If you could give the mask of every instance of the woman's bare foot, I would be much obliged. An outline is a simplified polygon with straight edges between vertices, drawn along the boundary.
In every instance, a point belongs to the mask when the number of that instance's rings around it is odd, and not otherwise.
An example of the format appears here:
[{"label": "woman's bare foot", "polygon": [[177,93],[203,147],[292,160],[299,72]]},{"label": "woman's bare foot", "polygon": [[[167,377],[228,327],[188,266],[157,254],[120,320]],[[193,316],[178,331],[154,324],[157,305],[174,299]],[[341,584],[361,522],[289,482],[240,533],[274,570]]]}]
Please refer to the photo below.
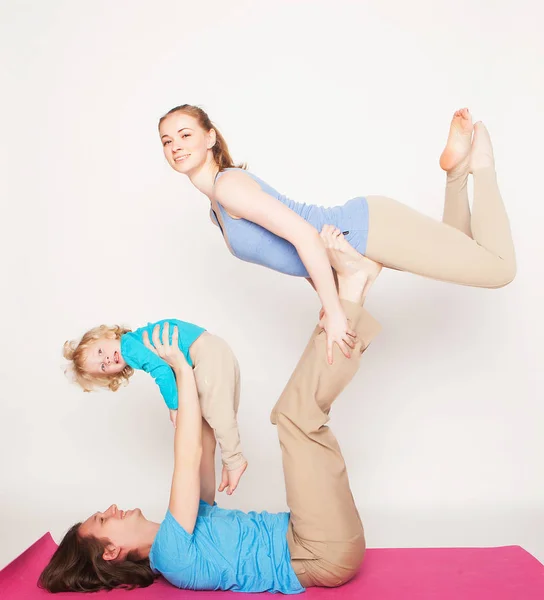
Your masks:
[{"label": "woman's bare foot", "polygon": [[455,170],[461,172],[468,171],[473,129],[472,118],[468,108],[464,108],[455,112],[451,124],[447,142],[444,150],[441,155],[439,163],[442,169],[449,173]]},{"label": "woman's bare foot", "polygon": [[360,292],[362,302],[366,296],[370,288],[381,271],[382,265],[362,255],[353,248],[338,229],[331,225],[325,225],[320,234],[326,249],[330,264],[336,272],[338,277],[339,293],[342,297],[351,296]]},{"label": "woman's bare foot", "polygon": [[494,157],[492,145],[488,130],[483,123],[480,121],[474,125],[474,135],[470,157],[470,172],[472,173],[476,170],[490,167],[494,167]]}]

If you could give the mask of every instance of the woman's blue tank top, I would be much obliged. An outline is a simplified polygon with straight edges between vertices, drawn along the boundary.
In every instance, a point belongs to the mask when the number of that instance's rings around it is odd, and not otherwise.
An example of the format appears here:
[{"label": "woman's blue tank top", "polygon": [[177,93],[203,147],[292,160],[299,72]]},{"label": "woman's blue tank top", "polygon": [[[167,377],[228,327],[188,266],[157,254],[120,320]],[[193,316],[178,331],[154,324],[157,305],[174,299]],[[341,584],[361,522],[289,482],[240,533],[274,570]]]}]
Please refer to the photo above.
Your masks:
[{"label": "woman's blue tank top", "polygon": [[[261,265],[285,274],[302,277],[310,277],[294,246],[288,241],[276,235],[257,224],[244,219],[235,219],[229,216],[225,209],[218,203],[224,227],[223,235],[228,241],[235,256],[242,260]],[[243,171],[261,186],[262,191],[274,197],[302,217],[319,232],[325,224],[333,225],[341,230],[350,244],[361,254],[365,253],[368,234],[368,206],[365,197],[357,197],[347,201],[344,205],[328,208],[320,206],[296,202],[288,198],[248,171]],[[221,226],[213,210],[209,214],[216,225]],[[233,169],[227,169],[218,173],[216,180],[227,171]]]}]

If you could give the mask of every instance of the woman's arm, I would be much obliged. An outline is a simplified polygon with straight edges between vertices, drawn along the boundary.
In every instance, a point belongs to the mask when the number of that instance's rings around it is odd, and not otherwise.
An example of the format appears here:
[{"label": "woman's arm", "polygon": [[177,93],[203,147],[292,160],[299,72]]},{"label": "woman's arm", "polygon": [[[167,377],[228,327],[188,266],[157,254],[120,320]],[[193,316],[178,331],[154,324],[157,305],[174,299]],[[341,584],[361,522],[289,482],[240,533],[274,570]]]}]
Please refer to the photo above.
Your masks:
[{"label": "woman's arm", "polygon": [[165,323],[163,328],[162,343],[159,337],[159,325],[154,328],[152,337],[153,347],[149,342],[147,331],[144,335],[144,344],[150,349],[154,351],[171,366],[175,375],[178,391],[178,407],[177,424],[174,436],[174,469],[169,506],[169,510],[177,521],[189,534],[193,532],[197,517],[200,497],[200,469],[202,454],[202,419],[195,380],[192,369],[180,349],[178,342],[179,336],[178,327],[174,328],[171,345],[169,341],[169,324]]},{"label": "woman's arm", "polygon": [[344,312],[340,304],[330,263],[323,243],[318,232],[299,215],[268,194],[262,191],[259,185],[243,172],[230,171],[219,179],[215,187],[215,197],[230,214],[253,222],[265,228],[271,232],[287,240],[294,245],[307,270],[324,308],[326,321],[324,325],[327,332],[329,362],[332,362],[332,344],[337,343],[345,355],[349,357],[349,346],[354,347],[349,337],[354,333],[348,326]]},{"label": "woman's arm", "polygon": [[306,278],[306,279],[315,291],[317,292],[316,288],[311,278],[307,277],[309,278]]},{"label": "woman's arm", "polygon": [[294,245],[310,276],[314,288],[318,293],[326,312],[333,312],[341,309],[330,265],[325,248],[318,232],[298,214],[268,194],[262,191],[259,185],[243,172],[231,171],[221,177],[215,187],[216,198],[227,211],[234,216],[254,222],[288,241]]}]

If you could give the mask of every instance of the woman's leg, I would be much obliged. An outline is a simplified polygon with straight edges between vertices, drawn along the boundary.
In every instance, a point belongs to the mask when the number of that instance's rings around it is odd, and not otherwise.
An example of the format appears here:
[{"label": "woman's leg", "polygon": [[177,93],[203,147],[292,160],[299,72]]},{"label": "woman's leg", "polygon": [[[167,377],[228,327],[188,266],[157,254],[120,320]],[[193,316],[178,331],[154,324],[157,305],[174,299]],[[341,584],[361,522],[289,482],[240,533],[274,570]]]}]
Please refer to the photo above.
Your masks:
[{"label": "woman's leg", "polygon": [[447,178],[442,222],[460,231],[467,236],[472,239],[471,218],[467,187],[469,171],[468,160],[468,156],[466,161],[453,171],[447,174]]},{"label": "woman's leg", "polygon": [[380,328],[376,321],[360,306],[365,286],[365,280],[358,280],[356,274],[348,281],[339,274],[339,284],[343,307],[358,337],[350,360],[335,346],[333,365],[328,365],[325,332],[316,328],[291,378],[272,412],[271,421],[277,425],[283,461],[287,500],[291,515],[287,538],[294,570],[303,585],[333,587],[346,582],[357,572],[365,551],[364,530],[350,488],[344,460],[335,437],[326,425],[331,404],[356,373],[361,355]]},{"label": "woman's leg", "polygon": [[474,176],[474,199],[471,217],[466,196],[466,173],[455,169],[448,175],[444,213],[444,222],[440,223],[390,198],[375,196],[367,197],[369,208],[369,232],[365,255],[385,266],[439,280],[471,286],[492,288],[504,286],[514,278],[516,269],[515,254],[508,218],[499,191],[495,173],[491,142],[486,128],[481,123],[474,126],[474,137],[468,165]]},{"label": "woman's leg", "polygon": [[470,222],[471,218],[467,187],[468,178],[470,167],[470,153],[473,130],[471,115],[468,108],[457,110],[453,117],[446,146],[440,158],[440,165],[447,174],[447,179],[443,215],[443,222],[461,231],[472,238]]}]

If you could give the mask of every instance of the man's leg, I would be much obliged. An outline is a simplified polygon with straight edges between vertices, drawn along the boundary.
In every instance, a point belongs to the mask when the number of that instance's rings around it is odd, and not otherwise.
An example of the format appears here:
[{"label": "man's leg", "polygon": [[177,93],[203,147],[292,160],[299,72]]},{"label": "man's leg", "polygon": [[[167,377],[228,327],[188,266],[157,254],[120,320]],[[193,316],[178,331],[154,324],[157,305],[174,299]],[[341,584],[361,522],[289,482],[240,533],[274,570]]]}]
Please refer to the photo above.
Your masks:
[{"label": "man's leg", "polygon": [[303,585],[337,586],[347,581],[357,572],[365,550],[363,527],[351,493],[344,460],[335,437],[326,425],[331,404],[357,371],[361,355],[380,329],[379,325],[360,305],[367,278],[361,278],[359,273],[347,276],[339,272],[339,291],[343,307],[352,327],[357,332],[357,341],[350,360],[335,346],[333,365],[327,364],[326,333],[316,328],[293,374],[272,413],[272,422],[277,424],[282,454],[288,504],[291,512],[288,540],[294,570]]}]

